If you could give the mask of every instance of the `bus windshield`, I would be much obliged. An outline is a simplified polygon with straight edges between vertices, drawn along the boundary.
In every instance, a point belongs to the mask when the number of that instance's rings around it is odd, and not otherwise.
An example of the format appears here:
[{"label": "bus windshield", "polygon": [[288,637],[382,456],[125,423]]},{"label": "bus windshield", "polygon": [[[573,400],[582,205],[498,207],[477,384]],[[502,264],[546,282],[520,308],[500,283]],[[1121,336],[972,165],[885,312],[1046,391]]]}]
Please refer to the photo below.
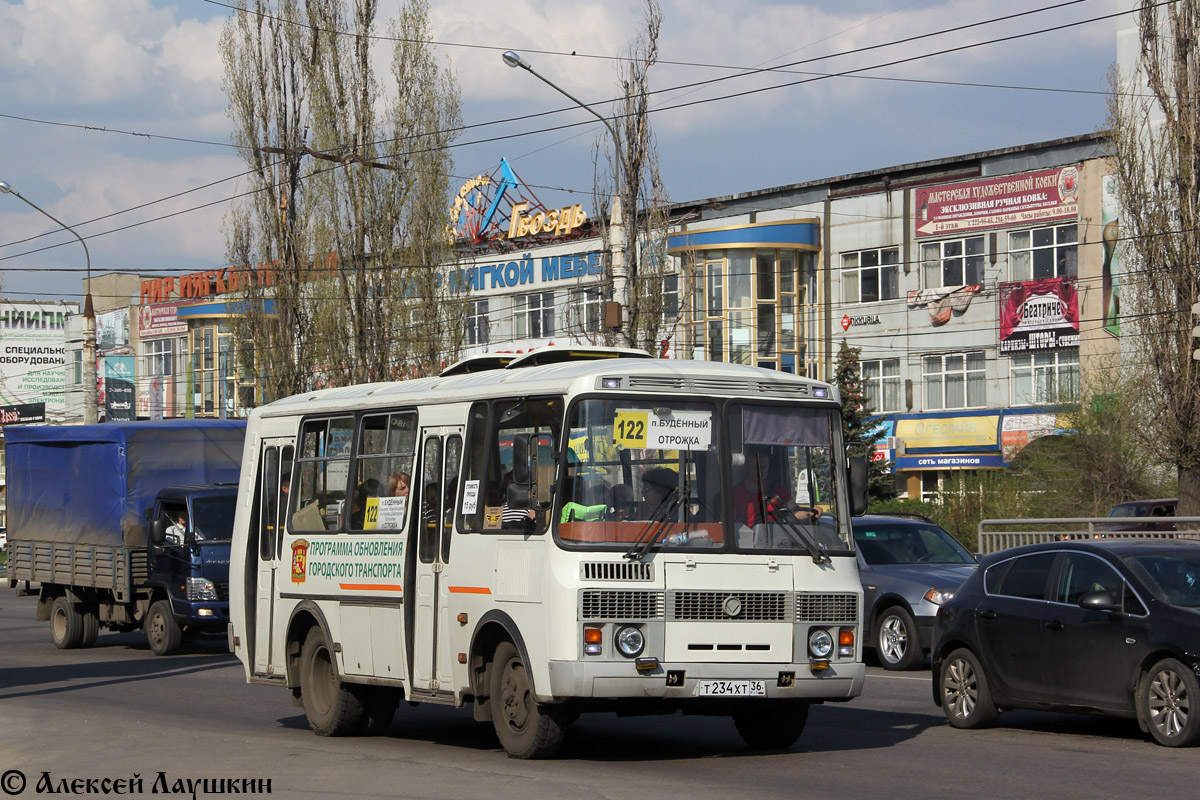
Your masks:
[{"label": "bus windshield", "polygon": [[560,542],[568,546],[627,549],[631,556],[660,547],[757,551],[802,551],[812,555],[851,551],[850,535],[837,522],[838,499],[831,431],[838,418],[832,409],[742,404],[729,405],[661,398],[615,399],[585,399],[574,406],[569,419],[564,479],[556,495],[554,517]]}]

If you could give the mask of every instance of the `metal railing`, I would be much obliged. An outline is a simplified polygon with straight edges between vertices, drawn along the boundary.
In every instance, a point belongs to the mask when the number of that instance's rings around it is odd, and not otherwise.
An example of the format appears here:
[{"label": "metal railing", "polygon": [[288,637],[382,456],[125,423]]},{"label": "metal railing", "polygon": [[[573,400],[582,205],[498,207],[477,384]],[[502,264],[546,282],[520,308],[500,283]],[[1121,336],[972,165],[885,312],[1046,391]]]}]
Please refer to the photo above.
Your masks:
[{"label": "metal railing", "polygon": [[[1025,519],[992,519],[980,521],[978,528],[978,545],[983,555],[1023,545],[1047,542],[1098,539],[1181,539],[1200,540],[1200,517],[1104,517]],[[1120,530],[1136,526],[1138,530]]]}]

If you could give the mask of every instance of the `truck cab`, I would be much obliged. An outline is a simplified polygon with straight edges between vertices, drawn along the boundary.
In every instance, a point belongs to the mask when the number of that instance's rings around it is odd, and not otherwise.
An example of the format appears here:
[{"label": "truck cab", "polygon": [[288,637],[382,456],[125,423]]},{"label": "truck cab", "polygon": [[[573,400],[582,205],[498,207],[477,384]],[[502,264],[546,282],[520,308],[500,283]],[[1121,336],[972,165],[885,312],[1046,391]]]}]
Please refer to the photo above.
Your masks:
[{"label": "truck cab", "polygon": [[155,592],[145,627],[153,650],[169,652],[177,646],[184,633],[224,633],[228,622],[228,577],[231,535],[236,504],[237,484],[215,484],[211,485],[170,487],[159,492],[148,514],[152,542],[149,581]]}]

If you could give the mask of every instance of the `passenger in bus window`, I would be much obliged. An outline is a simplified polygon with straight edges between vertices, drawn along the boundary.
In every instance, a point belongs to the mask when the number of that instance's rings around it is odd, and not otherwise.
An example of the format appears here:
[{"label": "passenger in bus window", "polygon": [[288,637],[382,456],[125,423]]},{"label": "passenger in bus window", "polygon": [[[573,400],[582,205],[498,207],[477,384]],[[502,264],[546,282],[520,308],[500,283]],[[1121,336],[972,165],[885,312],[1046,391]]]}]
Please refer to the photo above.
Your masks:
[{"label": "passenger in bus window", "polygon": [[409,495],[410,477],[407,473],[398,471],[392,474],[389,478],[387,496],[400,497],[406,497]]},{"label": "passenger in bus window", "polygon": [[501,518],[501,528],[512,530],[522,530],[533,531],[536,525],[536,514],[533,508],[522,509],[510,507],[508,500],[508,487],[514,483],[513,473],[510,469],[504,475],[502,483],[503,487],[503,499]]},{"label": "passenger in bus window", "polygon": [[642,502],[640,514],[642,519],[664,519],[666,515],[670,513],[672,505],[670,501],[671,495],[678,486],[678,474],[675,470],[664,467],[656,467],[648,470],[642,475]]},{"label": "passenger in bus window", "polygon": [[437,522],[437,507],[439,496],[439,486],[437,482],[430,482],[426,484],[422,501],[422,507],[421,516],[423,524],[427,526],[436,526]]}]

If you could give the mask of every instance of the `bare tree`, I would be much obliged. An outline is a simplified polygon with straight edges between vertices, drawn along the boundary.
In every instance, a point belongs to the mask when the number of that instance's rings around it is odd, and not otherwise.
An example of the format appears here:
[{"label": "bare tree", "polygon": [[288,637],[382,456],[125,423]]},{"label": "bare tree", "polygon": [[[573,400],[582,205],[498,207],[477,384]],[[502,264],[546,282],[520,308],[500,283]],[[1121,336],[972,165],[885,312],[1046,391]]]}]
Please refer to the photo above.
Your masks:
[{"label": "bare tree", "polygon": [[[226,218],[228,262],[243,269],[237,281],[245,301],[238,322],[238,367],[259,379],[266,397],[288,396],[305,388],[312,366],[305,361],[312,329],[308,306],[300,300],[304,289],[303,273],[309,258],[309,209],[306,201],[301,149],[306,145],[305,67],[308,51],[301,26],[284,20],[304,21],[302,13],[293,0],[282,0],[274,10],[265,0],[238,0],[243,11],[232,15],[223,32],[220,47],[225,69],[224,87],[229,99],[228,113],[234,123],[233,138],[249,168],[249,180],[255,190],[246,201],[234,205]],[[276,304],[273,315],[263,311],[269,297]],[[265,152],[264,147],[278,150],[275,154]]]},{"label": "bare tree", "polygon": [[[394,41],[391,80],[380,84],[373,68],[371,46],[375,39],[378,0],[285,0],[272,15],[239,14],[228,24],[224,44],[227,74],[245,75],[247,84],[261,83],[281,56],[278,39],[265,41],[245,33],[250,16],[304,35],[291,41],[290,75],[301,101],[293,114],[307,135],[270,148],[292,157],[315,156],[297,177],[297,193],[288,206],[305,220],[304,250],[295,249],[299,280],[294,292],[274,287],[274,318],[252,303],[245,325],[248,338],[292,318],[301,328],[303,341],[291,350],[259,348],[259,370],[268,374],[290,372],[287,360],[302,368],[291,385],[269,385],[275,397],[323,383],[336,385],[389,379],[436,370],[441,356],[454,357],[460,340],[447,323],[457,306],[446,298],[447,283],[441,276],[454,260],[443,220],[452,163],[448,148],[460,124],[459,95],[453,76],[432,57],[425,0],[406,0],[390,30]],[[250,260],[266,221],[262,214],[237,220],[230,227],[230,238]],[[261,128],[258,106],[233,103],[229,109],[239,127]],[[255,142],[255,157],[274,132],[278,126],[265,128]],[[246,297],[263,290],[251,283]]]},{"label": "bare tree", "polygon": [[[611,257],[605,268],[605,292],[616,301],[627,299],[620,328],[609,332],[609,341],[656,352],[661,340],[673,337],[674,321],[670,319],[672,298],[677,297],[678,279],[671,273],[666,253],[669,198],[659,171],[657,152],[649,118],[649,72],[658,59],[658,40],[663,19],[658,0],[645,0],[645,28],[630,47],[628,59],[621,65],[619,77],[620,93],[614,116],[615,125],[611,131],[613,151],[605,153],[612,172],[609,176],[596,175],[595,203],[600,221],[600,231],[606,253]],[[619,226],[613,225],[614,217],[621,221]]]},{"label": "bare tree", "polygon": [[[1125,283],[1121,299],[1123,343],[1145,370],[1144,430],[1162,461],[1176,466],[1181,515],[1200,514],[1200,371],[1191,354],[1194,344],[1190,311],[1200,285],[1200,217],[1197,213],[1200,189],[1200,69],[1197,39],[1200,34],[1200,0],[1180,0],[1163,5],[1151,0],[1140,0],[1138,11],[1139,54],[1136,75],[1112,74],[1113,91],[1109,104],[1109,124],[1114,150],[1114,175],[1122,215],[1120,236]],[[1142,80],[1149,89],[1129,89]]]}]

